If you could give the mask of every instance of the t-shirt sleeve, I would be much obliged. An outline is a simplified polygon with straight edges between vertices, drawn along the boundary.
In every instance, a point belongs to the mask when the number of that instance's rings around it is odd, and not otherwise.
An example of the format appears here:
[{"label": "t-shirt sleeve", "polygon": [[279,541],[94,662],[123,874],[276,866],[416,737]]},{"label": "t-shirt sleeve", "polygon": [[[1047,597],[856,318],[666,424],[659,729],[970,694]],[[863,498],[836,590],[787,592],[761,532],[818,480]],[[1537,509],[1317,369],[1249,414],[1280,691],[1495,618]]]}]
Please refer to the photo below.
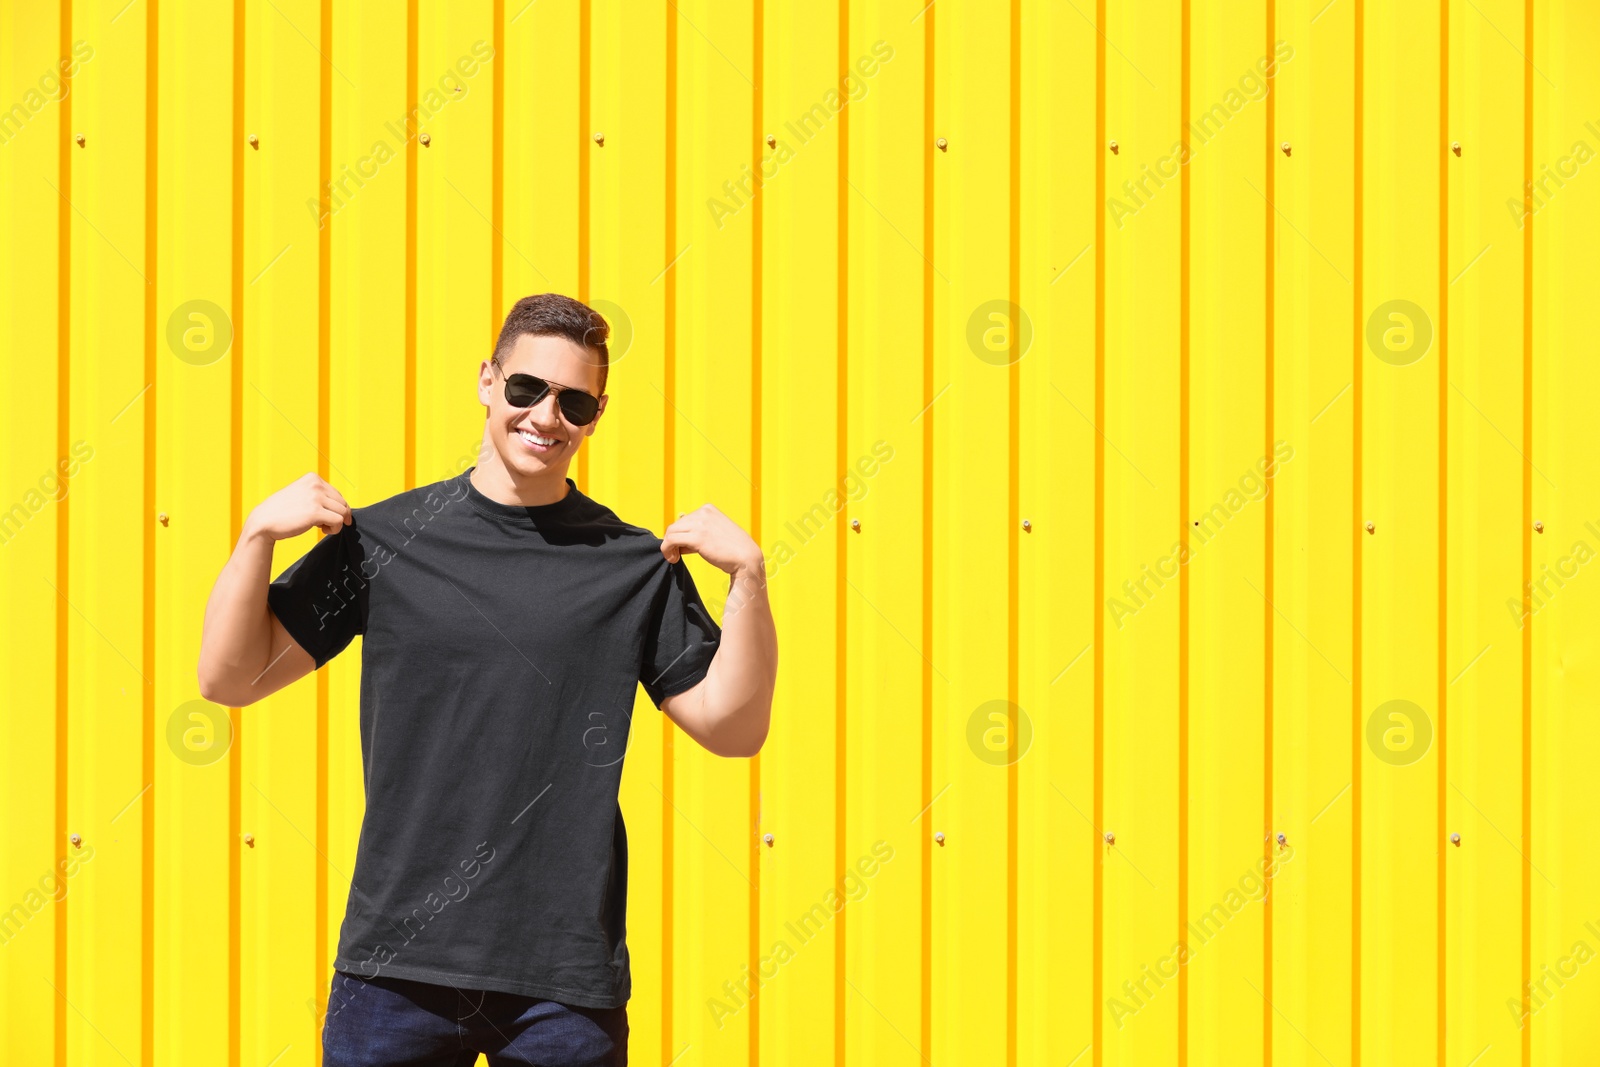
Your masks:
[{"label": "t-shirt sleeve", "polygon": [[268,605],[293,639],[312,657],[318,669],[349,645],[355,635],[365,633],[368,604],[368,582],[361,567],[365,558],[356,521],[351,523],[332,536],[321,536],[315,545],[287,568],[268,586]]},{"label": "t-shirt sleeve", "polygon": [[654,600],[645,645],[640,681],[658,709],[666,698],[691,688],[705,677],[720,643],[721,631],[702,601],[686,563],[681,559],[676,564],[668,564],[670,576]]}]

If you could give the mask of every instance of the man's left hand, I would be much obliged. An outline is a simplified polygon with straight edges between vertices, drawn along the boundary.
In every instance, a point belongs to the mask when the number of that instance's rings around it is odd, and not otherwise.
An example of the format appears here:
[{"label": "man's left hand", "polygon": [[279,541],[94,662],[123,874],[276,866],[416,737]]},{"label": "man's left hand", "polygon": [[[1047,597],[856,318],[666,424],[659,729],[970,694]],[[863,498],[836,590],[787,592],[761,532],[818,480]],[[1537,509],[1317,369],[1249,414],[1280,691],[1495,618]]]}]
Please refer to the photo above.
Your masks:
[{"label": "man's left hand", "polygon": [[745,531],[713,505],[708,503],[691,512],[680,515],[677,521],[667,527],[661,546],[664,557],[671,563],[677,563],[685,552],[696,553],[721,570],[731,575],[737,574],[740,570],[763,565],[764,558],[758,545]]}]

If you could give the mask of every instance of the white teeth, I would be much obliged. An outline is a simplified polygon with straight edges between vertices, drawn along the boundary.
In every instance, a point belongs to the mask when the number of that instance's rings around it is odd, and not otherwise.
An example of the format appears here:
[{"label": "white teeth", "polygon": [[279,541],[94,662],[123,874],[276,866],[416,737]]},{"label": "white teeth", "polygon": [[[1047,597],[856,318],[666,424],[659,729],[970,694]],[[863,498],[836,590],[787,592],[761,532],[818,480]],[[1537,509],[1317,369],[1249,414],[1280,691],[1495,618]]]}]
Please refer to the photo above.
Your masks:
[{"label": "white teeth", "polygon": [[527,439],[538,443],[545,446],[554,446],[557,442],[555,438],[544,437],[519,429],[517,433]]}]

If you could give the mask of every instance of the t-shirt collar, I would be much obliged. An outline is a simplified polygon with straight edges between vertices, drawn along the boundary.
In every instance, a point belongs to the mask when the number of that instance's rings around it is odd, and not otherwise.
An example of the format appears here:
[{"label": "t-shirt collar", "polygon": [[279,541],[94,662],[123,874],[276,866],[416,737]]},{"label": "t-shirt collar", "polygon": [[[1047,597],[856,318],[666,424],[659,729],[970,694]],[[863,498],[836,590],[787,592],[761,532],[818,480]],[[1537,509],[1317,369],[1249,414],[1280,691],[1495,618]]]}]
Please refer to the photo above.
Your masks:
[{"label": "t-shirt collar", "polygon": [[568,490],[563,498],[550,504],[531,506],[502,503],[486,496],[472,484],[471,476],[476,466],[469,468],[460,475],[467,499],[474,509],[490,518],[522,525],[536,525],[545,526],[570,520],[579,506],[582,495],[571,477],[566,478]]}]

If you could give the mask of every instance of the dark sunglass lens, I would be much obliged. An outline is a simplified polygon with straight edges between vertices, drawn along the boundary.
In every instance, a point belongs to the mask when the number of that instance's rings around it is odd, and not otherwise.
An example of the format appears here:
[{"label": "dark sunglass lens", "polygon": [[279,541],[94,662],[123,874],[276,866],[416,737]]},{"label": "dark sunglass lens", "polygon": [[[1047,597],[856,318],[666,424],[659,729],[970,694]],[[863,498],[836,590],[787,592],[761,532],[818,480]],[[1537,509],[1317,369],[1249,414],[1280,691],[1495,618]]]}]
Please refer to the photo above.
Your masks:
[{"label": "dark sunglass lens", "polygon": [[558,400],[567,419],[575,425],[580,426],[588,425],[595,417],[598,409],[598,400],[590,394],[571,390],[559,393]]},{"label": "dark sunglass lens", "polygon": [[531,406],[541,401],[546,394],[549,386],[541,379],[527,374],[514,374],[506,380],[506,398],[508,403],[516,407],[523,408]]}]

